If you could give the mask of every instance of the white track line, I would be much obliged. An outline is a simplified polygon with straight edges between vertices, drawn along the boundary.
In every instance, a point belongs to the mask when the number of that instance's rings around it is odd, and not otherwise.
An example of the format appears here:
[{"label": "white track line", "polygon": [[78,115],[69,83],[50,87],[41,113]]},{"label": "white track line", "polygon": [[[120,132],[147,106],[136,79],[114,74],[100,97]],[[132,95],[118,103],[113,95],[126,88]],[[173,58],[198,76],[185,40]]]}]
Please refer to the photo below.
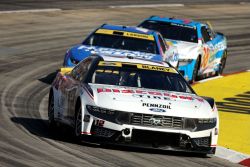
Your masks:
[{"label": "white track line", "polygon": [[215,77],[214,77],[206,79],[199,81],[197,82],[200,83],[207,82],[208,81],[221,78],[224,76],[217,76]]},{"label": "white track line", "polygon": [[153,7],[151,8],[156,7],[182,7],[185,5],[183,4],[147,4],[143,5],[125,5],[113,6],[109,6],[109,8],[144,8]]},{"label": "white track line", "polygon": [[243,5],[250,5],[250,3],[248,2],[241,2],[238,4]]},{"label": "white track line", "polygon": [[60,11],[63,9],[55,8],[49,8],[47,9],[38,9],[24,10],[18,10],[4,11],[0,11],[0,14],[4,14],[17,13],[29,13],[44,12],[51,12]]}]

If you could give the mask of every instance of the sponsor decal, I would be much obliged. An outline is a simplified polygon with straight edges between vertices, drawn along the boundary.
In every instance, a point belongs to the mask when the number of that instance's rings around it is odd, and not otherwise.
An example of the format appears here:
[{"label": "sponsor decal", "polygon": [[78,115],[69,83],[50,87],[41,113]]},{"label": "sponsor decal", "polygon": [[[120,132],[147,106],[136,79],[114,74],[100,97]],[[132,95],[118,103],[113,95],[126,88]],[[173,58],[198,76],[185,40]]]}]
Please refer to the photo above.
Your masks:
[{"label": "sponsor decal", "polygon": [[151,91],[136,89],[126,89],[108,88],[97,88],[97,93],[117,93],[128,94],[132,94],[133,97],[141,98],[154,99],[168,100],[177,99],[190,101],[195,100],[197,100],[201,102],[203,102],[205,101],[201,98],[196,96],[184,95],[176,94],[163,91]]},{"label": "sponsor decal", "polygon": [[177,73],[177,72],[174,68],[166,67],[158,66],[148,65],[142,64],[130,63],[114,62],[110,62],[100,61],[98,65],[101,66],[111,66],[122,67],[122,65],[136,65],[138,69],[140,69],[151,70],[164,72]]},{"label": "sponsor decal", "polygon": [[217,51],[225,50],[227,48],[226,44],[226,40],[222,40],[224,41],[218,43],[214,46]]},{"label": "sponsor decal", "polygon": [[151,99],[166,100],[168,101],[173,100],[175,100],[175,98],[168,97],[162,96],[147,95],[133,94],[132,96],[136,98],[140,98]]},{"label": "sponsor decal", "polygon": [[98,65],[99,66],[111,66],[122,67],[122,63],[120,62],[112,62],[100,61]]},{"label": "sponsor decal", "polygon": [[159,108],[150,108],[149,110],[153,112],[166,112],[166,110]]},{"label": "sponsor decal", "polygon": [[102,120],[96,119],[98,120],[94,120],[94,125],[98,126],[103,127],[105,122],[106,121]]},{"label": "sponsor decal", "polygon": [[171,23],[171,25],[182,27],[194,29],[196,29],[196,27],[194,26],[185,25],[183,24]]},{"label": "sponsor decal", "polygon": [[142,106],[145,107],[153,107],[158,108],[171,109],[171,106],[169,105],[160,104],[146,103],[142,103]]},{"label": "sponsor decal", "polygon": [[78,50],[80,50],[84,49],[84,51],[89,52],[91,52],[93,54],[102,54],[107,55],[123,57],[121,56],[129,57],[127,56],[134,57],[148,59],[152,59],[157,56],[157,55],[150,53],[141,52],[137,51],[121,50],[119,49],[105,48],[91,46],[85,46],[83,45],[78,47]]},{"label": "sponsor decal", "polygon": [[158,66],[146,65],[141,64],[137,64],[137,68],[142,69],[150,70],[159,71],[165,72],[178,73],[172,68]]},{"label": "sponsor decal", "polygon": [[103,34],[114,35],[118,35],[122,36],[135,38],[149,40],[154,41],[154,39],[153,35],[149,35],[145,34],[136,33],[124,31],[114,30],[103,29],[99,29],[94,33],[99,34]]}]

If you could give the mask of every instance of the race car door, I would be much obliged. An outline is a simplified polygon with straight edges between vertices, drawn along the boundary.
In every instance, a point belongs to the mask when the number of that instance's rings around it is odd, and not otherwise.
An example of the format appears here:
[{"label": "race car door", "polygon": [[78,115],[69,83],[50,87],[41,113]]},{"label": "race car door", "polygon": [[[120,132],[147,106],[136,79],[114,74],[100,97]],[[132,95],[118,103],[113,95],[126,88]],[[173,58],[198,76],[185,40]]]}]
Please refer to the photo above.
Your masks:
[{"label": "race car door", "polygon": [[215,59],[216,47],[215,49],[214,44],[216,41],[213,35],[212,34],[210,29],[206,26],[202,26],[201,29],[201,31],[203,39],[203,54],[201,60],[200,68],[199,73],[201,74],[210,73],[208,72],[213,72],[214,65],[213,63]]},{"label": "race car door", "polygon": [[67,110],[68,111],[63,114],[65,114],[64,116],[72,123],[73,123],[75,114],[75,109],[77,97],[79,96],[79,94],[81,87],[81,82],[86,76],[91,65],[93,58],[91,57],[89,57],[84,60],[84,61],[79,63],[72,71],[71,74],[71,78],[67,81],[69,82],[68,86],[65,90],[66,97],[68,102]]},{"label": "race car door", "polygon": [[70,82],[69,83],[70,75],[65,73],[65,74],[62,73],[58,79],[58,105],[59,109],[56,111],[58,111],[57,114],[57,118],[59,118],[62,122],[67,123],[68,123],[67,119],[64,118],[64,114],[67,110],[68,102],[66,95],[66,90],[69,86]]}]

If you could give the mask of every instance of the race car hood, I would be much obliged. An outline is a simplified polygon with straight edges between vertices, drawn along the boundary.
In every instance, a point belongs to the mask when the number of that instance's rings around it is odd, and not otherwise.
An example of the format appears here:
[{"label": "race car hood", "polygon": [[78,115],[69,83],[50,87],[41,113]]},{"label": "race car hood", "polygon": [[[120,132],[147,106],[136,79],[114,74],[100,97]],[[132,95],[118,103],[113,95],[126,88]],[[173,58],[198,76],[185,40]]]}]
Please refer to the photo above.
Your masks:
[{"label": "race car hood", "polygon": [[167,44],[170,48],[173,47],[178,50],[179,59],[196,59],[197,55],[199,54],[199,50],[200,48],[198,44],[199,43],[196,43],[180,41],[169,40],[165,39],[165,40]]},{"label": "race car hood", "polygon": [[194,94],[186,93],[175,92],[156,90],[151,89],[135,88],[130,87],[110,86],[98,84],[89,84],[93,92],[94,100],[95,105],[99,107],[120,111],[149,114],[161,115],[181,117],[198,118],[209,118],[214,116],[214,112],[206,100]]},{"label": "race car hood", "polygon": [[106,55],[111,56],[120,56],[118,57],[126,56],[148,59],[158,61],[162,61],[162,56],[158,54],[144,53],[146,52],[133,51],[118,49],[107,48],[95,46],[79,45],[76,46],[71,48],[69,52],[70,54],[69,56],[79,62],[88,56],[92,54]]}]

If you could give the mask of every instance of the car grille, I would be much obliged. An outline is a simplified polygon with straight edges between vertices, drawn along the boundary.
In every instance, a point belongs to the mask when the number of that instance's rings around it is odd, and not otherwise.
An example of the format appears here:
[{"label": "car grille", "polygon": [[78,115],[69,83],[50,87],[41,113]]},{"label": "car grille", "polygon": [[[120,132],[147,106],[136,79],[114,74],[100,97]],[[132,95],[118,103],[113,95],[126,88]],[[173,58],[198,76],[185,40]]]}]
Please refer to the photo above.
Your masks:
[{"label": "car grille", "polygon": [[154,131],[145,130],[133,129],[132,134],[133,134],[131,140],[133,143],[137,143],[143,145],[147,145],[155,147],[168,146],[174,146],[178,147],[179,146],[180,138],[180,134],[176,133],[169,133]]},{"label": "car grille", "polygon": [[111,137],[115,134],[115,131],[110,129],[105,128],[96,126],[93,126],[91,130],[92,132],[95,136],[106,137],[110,138]]},{"label": "car grille", "polygon": [[194,138],[193,141],[194,141],[196,145],[200,146],[209,147],[210,145],[210,137],[204,137],[202,138]]},{"label": "car grille", "polygon": [[158,115],[146,114],[133,113],[131,117],[131,124],[134,125],[145,126],[156,127],[169,128],[182,129],[183,127],[183,121],[181,117],[162,116]]}]

